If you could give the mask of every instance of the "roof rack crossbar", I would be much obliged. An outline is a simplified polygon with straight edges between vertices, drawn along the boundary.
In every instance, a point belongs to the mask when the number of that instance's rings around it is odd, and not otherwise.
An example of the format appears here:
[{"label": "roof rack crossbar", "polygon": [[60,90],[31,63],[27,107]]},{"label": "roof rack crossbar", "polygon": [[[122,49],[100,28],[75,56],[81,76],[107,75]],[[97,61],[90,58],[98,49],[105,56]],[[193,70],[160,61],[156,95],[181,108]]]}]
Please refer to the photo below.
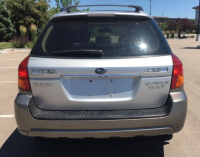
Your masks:
[{"label": "roof rack crossbar", "polygon": [[60,12],[68,12],[68,13],[72,11],[70,10],[71,8],[84,7],[92,7],[105,6],[109,6],[120,7],[124,7],[135,8],[136,9],[135,12],[143,12],[144,11],[142,7],[141,6],[133,5],[110,5],[107,4],[103,5],[77,5],[67,6],[63,8],[62,8]]}]

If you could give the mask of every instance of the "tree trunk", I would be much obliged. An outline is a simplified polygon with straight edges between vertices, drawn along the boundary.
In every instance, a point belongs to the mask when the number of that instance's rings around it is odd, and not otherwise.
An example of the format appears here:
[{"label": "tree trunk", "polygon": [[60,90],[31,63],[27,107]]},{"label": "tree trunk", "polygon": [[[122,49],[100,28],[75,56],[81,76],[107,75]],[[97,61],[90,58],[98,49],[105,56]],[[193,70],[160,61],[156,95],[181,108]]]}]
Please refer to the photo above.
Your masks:
[{"label": "tree trunk", "polygon": [[181,31],[178,31],[178,38],[181,38]]}]

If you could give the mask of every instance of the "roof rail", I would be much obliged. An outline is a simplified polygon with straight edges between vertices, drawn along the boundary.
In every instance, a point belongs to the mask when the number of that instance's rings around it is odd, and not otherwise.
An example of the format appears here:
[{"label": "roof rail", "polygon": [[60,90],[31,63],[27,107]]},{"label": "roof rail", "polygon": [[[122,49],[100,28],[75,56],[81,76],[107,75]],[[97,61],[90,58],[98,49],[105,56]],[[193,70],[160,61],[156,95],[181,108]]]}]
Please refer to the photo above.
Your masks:
[{"label": "roof rail", "polygon": [[84,7],[92,7],[105,6],[109,6],[120,7],[124,7],[135,8],[136,9],[135,12],[143,12],[144,11],[142,7],[141,6],[133,5],[112,5],[104,4],[106,5],[101,4],[103,5],[75,5],[63,7],[60,11],[61,12],[68,12],[68,13],[72,11],[70,10],[71,8]]}]

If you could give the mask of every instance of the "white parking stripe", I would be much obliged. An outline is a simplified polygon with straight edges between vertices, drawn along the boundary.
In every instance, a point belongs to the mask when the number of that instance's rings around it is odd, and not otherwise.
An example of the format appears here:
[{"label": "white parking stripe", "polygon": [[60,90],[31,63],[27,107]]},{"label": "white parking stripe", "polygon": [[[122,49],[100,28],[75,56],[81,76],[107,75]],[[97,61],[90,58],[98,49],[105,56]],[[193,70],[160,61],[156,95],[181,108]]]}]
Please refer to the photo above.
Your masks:
[{"label": "white parking stripe", "polygon": [[14,58],[12,59],[0,59],[0,61],[5,61],[9,60],[7,61],[16,60],[21,60],[23,59],[19,59],[15,58],[17,59]]},{"label": "white parking stripe", "polygon": [[0,69],[7,68],[19,68],[17,67],[0,67]]},{"label": "white parking stripe", "polygon": [[17,81],[0,81],[0,83],[17,83]]},{"label": "white parking stripe", "polygon": [[14,117],[14,115],[0,115],[0,118],[10,118]]}]

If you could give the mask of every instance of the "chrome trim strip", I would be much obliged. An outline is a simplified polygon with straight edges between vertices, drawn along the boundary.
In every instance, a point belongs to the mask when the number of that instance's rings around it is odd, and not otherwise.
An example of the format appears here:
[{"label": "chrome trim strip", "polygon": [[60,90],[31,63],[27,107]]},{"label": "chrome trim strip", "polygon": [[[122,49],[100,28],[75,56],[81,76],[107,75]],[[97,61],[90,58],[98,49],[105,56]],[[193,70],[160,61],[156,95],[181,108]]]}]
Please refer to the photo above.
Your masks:
[{"label": "chrome trim strip", "polygon": [[139,77],[142,75],[138,74],[111,74],[109,75],[61,75],[62,78],[73,77]]},{"label": "chrome trim strip", "polygon": [[162,78],[160,77],[171,77],[173,75],[155,75],[153,76],[142,76],[142,78],[147,78],[158,77]]}]

